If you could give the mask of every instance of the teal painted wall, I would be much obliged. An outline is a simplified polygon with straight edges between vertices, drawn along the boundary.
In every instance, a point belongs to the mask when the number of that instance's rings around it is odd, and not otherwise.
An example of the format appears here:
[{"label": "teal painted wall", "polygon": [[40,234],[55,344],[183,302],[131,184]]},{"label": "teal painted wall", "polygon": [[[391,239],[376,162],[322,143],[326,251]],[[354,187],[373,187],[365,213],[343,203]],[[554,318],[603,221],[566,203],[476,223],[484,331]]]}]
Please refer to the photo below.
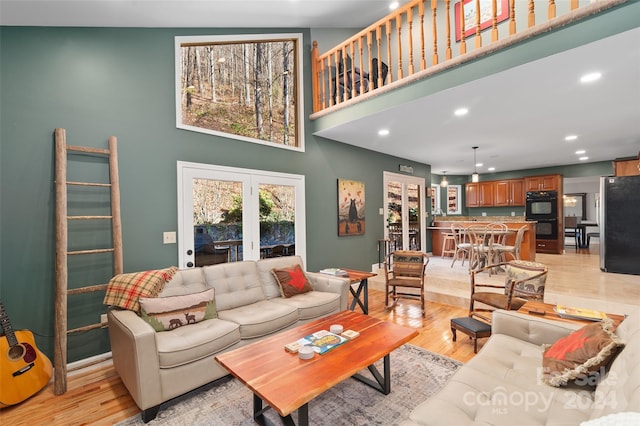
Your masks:
[{"label": "teal painted wall", "polygon": [[[233,32],[216,29],[34,28],[20,27],[0,27],[1,99],[0,103],[1,195],[0,297],[15,329],[31,329],[41,350],[52,358],[55,280],[54,149],[53,132],[56,127],[66,128],[68,144],[105,148],[110,134],[118,138],[119,163],[125,273],[177,264],[177,245],[162,245],[162,232],[177,230],[177,192],[176,161],[180,160],[299,174],[306,176],[307,255],[309,271],[331,266],[344,266],[368,270],[377,260],[377,240],[383,237],[383,218],[377,212],[383,206],[382,171],[397,171],[400,163],[413,166],[415,175],[430,178],[430,166],[376,153],[316,137],[311,134],[312,123],[306,119],[306,153],[301,153],[176,129],[174,91],[174,37],[180,35],[219,34]],[[337,178],[364,180],[366,191],[366,235],[337,238]],[[70,336],[68,362],[109,351],[107,330],[97,330]],[[97,322],[104,309],[101,295],[73,296],[69,303],[69,328]],[[111,265],[104,257],[86,266],[70,265],[70,287],[103,283],[110,278]],[[262,32],[300,32],[304,33],[305,101],[305,118],[311,109],[309,30],[270,29]],[[99,168],[79,162],[77,180],[94,180],[88,175]],[[108,207],[108,197],[103,194],[89,199],[90,210]],[[85,244],[109,241],[109,233],[98,228],[100,238]],[[238,33],[259,32],[255,30],[234,30]],[[97,179],[106,177],[97,172]]]}]

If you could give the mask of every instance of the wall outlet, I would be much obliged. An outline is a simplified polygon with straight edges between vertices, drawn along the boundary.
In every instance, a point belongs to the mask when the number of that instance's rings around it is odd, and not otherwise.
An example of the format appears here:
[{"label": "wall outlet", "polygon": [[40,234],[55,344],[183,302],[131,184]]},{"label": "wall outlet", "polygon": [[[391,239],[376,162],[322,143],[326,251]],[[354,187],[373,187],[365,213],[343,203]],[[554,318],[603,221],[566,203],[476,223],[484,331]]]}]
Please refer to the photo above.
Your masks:
[{"label": "wall outlet", "polygon": [[176,243],[176,232],[163,232],[163,244],[172,244]]},{"label": "wall outlet", "polygon": [[103,324],[107,324],[107,314],[105,313],[106,314],[101,314],[100,317],[100,323]]}]

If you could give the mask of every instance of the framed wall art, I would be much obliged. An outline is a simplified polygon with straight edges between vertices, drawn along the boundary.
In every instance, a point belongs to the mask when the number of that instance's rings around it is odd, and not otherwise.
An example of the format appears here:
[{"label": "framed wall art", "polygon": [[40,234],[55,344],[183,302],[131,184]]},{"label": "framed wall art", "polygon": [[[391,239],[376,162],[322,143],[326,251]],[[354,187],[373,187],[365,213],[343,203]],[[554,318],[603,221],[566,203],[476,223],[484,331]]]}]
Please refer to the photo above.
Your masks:
[{"label": "framed wall art", "polygon": [[365,231],[365,186],[364,182],[346,179],[338,179],[338,236],[343,236],[364,235]]},{"label": "framed wall art", "polygon": [[[455,33],[456,41],[461,41],[461,22],[460,15],[461,3],[464,2],[464,20],[465,38],[471,37],[476,33],[477,19],[477,7],[476,0],[461,0],[455,4]],[[492,4],[492,0],[480,0],[480,17],[481,31],[491,27],[493,19]],[[496,14],[498,23],[499,23],[509,18],[509,0],[496,0]]]},{"label": "framed wall art", "polygon": [[447,188],[447,207],[446,214],[461,214],[461,197],[462,189],[461,185],[449,185]]}]

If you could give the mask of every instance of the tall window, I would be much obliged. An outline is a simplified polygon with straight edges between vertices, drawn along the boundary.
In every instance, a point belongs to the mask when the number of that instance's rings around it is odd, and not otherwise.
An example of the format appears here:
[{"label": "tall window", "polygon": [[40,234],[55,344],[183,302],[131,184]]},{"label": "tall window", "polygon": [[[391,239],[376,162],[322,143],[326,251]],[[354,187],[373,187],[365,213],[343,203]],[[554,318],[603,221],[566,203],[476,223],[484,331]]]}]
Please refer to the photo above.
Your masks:
[{"label": "tall window", "polygon": [[177,128],[186,129],[284,148],[303,151],[303,116],[301,34],[264,34],[254,35],[175,37],[176,63],[176,100]]},{"label": "tall window", "polygon": [[304,176],[194,163],[178,162],[179,211],[179,265],[184,268],[245,260],[292,255],[299,255],[306,260],[304,198]]}]

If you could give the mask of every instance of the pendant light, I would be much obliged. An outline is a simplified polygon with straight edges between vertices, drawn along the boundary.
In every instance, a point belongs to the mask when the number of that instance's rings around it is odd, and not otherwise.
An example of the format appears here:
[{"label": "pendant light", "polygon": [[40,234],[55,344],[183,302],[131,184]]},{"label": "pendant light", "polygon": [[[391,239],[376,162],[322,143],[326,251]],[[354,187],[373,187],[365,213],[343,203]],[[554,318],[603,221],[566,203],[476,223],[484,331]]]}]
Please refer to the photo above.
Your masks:
[{"label": "pendant light", "polygon": [[440,185],[442,187],[446,187],[448,186],[448,182],[446,178],[446,171],[443,171],[443,176]]},{"label": "pendant light", "polygon": [[472,182],[479,182],[479,174],[477,173],[476,166],[477,165],[476,158],[476,151],[478,147],[476,146],[471,148],[474,150],[474,171],[472,175]]}]

